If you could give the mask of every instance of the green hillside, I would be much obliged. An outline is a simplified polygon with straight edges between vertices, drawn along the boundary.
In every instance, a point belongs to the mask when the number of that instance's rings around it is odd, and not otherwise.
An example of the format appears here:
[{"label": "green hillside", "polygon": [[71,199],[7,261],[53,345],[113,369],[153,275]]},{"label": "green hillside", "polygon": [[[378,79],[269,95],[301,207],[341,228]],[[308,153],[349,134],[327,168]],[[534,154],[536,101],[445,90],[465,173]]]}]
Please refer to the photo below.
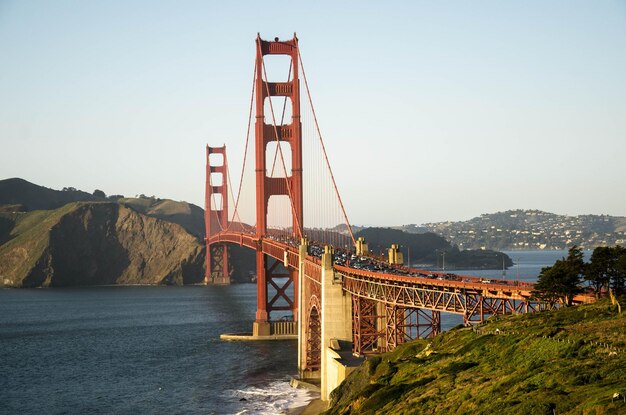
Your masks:
[{"label": "green hillside", "polygon": [[203,240],[205,231],[204,226],[204,210],[197,206],[186,202],[179,202],[167,199],[141,197],[139,198],[127,198],[119,199],[118,202],[131,207],[135,210],[146,215],[182,225],[188,232]]},{"label": "green hillside", "polygon": [[[34,280],[46,279],[41,276],[39,270],[46,267],[43,263],[38,266],[38,262],[46,261],[45,251],[48,249],[50,241],[50,230],[57,225],[62,217],[77,208],[80,202],[68,204],[56,210],[41,210],[25,213],[19,213],[14,216],[5,238],[8,242],[0,246],[0,274],[2,278],[0,285],[4,285],[4,280],[19,281],[25,286],[31,286]],[[4,219],[9,223],[8,214],[1,214]]]},{"label": "green hillside", "polygon": [[[19,178],[0,180],[0,214],[36,210],[53,210],[72,202],[117,201],[143,214],[181,225],[190,233],[201,239],[204,237],[204,211],[199,207],[186,202],[142,196],[135,198],[124,198],[120,195],[114,195],[107,197],[104,193],[97,191],[92,194],[72,188],[66,188],[62,190],[56,190],[37,185]],[[0,219],[0,244],[3,240],[2,236],[8,226],[7,220]],[[0,215],[6,218],[8,215]]]},{"label": "green hillside", "polygon": [[420,340],[405,344],[394,351],[377,357],[370,357],[333,393],[334,399],[327,414],[544,414],[626,414],[626,403],[622,400],[612,400],[614,393],[626,394],[626,314],[617,315],[617,307],[605,301],[596,304],[553,311],[491,319],[479,328],[455,328],[430,340]]}]

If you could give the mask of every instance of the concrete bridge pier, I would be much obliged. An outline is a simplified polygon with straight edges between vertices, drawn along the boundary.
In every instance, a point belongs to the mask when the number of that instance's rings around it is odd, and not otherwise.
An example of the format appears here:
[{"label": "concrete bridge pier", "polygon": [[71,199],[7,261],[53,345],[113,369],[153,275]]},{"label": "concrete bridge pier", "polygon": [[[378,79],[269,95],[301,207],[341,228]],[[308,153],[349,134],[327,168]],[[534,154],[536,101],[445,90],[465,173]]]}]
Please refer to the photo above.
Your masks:
[{"label": "concrete bridge pier", "polygon": [[300,379],[306,380],[320,381],[320,392],[322,401],[328,401],[331,393],[359,363],[363,359],[355,359],[352,355],[352,295],[343,290],[342,276],[334,271],[331,250],[327,246],[322,256],[320,266],[321,273],[319,280],[305,274],[305,260],[307,256],[307,247],[306,240],[302,240],[299,251],[300,256],[298,277],[299,281],[298,303],[302,306],[298,308],[298,363]]},{"label": "concrete bridge pier", "polygon": [[303,238],[299,247],[298,292],[298,296],[297,300],[299,305],[297,313],[298,356],[298,366],[300,379],[319,379],[319,371],[314,371],[309,368],[307,364],[307,342],[310,336],[308,324],[310,317],[308,314],[311,308],[310,301],[312,294],[311,283],[306,281],[304,262],[308,253],[308,245],[306,239]]},{"label": "concrete bridge pier", "polygon": [[339,355],[335,352],[340,341],[347,343],[352,342],[352,301],[351,296],[343,291],[341,276],[335,273],[332,264],[332,254],[326,246],[321,261],[321,336],[322,340],[321,357],[321,399],[325,401],[329,400],[330,392],[336,388],[344,379],[346,374],[342,364],[336,359]]}]

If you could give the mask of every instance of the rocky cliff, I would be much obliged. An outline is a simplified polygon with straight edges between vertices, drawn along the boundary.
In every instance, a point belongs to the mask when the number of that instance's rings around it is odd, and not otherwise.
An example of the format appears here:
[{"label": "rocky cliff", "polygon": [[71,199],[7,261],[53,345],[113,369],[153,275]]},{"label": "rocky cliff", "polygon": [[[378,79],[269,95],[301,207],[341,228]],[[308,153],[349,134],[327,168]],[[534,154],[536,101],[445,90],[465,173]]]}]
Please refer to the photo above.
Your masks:
[{"label": "rocky cliff", "polygon": [[76,202],[54,210],[2,214],[2,238],[5,242],[0,248],[0,284],[11,287],[25,287],[117,284],[185,284],[201,282],[203,274],[204,251],[200,241],[179,225],[142,214],[124,205],[111,202]]},{"label": "rocky cliff", "polygon": [[197,206],[183,201],[175,201],[168,199],[152,198],[145,197],[143,198],[123,198],[118,200],[119,203],[126,205],[143,214],[178,224],[185,228],[188,232],[204,240],[205,231],[204,224],[204,210]]}]

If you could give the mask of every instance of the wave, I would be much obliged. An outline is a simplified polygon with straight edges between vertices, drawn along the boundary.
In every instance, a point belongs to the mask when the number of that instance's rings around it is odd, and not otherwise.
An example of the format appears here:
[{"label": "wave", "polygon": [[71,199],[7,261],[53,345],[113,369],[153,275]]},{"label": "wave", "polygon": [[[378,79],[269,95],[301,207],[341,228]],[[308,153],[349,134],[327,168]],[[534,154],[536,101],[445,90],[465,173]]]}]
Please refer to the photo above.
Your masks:
[{"label": "wave", "polygon": [[273,381],[266,385],[260,386],[247,386],[241,389],[228,390],[224,391],[224,397],[239,409],[236,415],[267,415],[288,414],[292,409],[304,406],[317,397],[316,394],[304,389],[297,389],[290,386],[289,379]]}]

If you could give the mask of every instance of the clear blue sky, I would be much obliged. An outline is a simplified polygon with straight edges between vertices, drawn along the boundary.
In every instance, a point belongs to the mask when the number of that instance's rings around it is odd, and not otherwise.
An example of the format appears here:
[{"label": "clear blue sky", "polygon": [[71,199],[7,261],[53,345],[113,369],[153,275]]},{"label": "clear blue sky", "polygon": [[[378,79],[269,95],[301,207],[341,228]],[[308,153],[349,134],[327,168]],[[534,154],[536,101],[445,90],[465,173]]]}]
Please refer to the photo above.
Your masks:
[{"label": "clear blue sky", "polygon": [[203,204],[204,144],[228,145],[230,166],[238,166],[244,142],[257,31],[265,38],[289,38],[297,31],[318,117],[349,217],[356,224],[399,224],[468,219],[479,214],[517,208],[535,208],[563,214],[603,213],[626,216],[626,1],[322,1],[311,2],[145,1],[0,1],[0,178],[19,177],[52,188],[71,186],[91,192],[98,188],[109,194],[146,194]]}]

